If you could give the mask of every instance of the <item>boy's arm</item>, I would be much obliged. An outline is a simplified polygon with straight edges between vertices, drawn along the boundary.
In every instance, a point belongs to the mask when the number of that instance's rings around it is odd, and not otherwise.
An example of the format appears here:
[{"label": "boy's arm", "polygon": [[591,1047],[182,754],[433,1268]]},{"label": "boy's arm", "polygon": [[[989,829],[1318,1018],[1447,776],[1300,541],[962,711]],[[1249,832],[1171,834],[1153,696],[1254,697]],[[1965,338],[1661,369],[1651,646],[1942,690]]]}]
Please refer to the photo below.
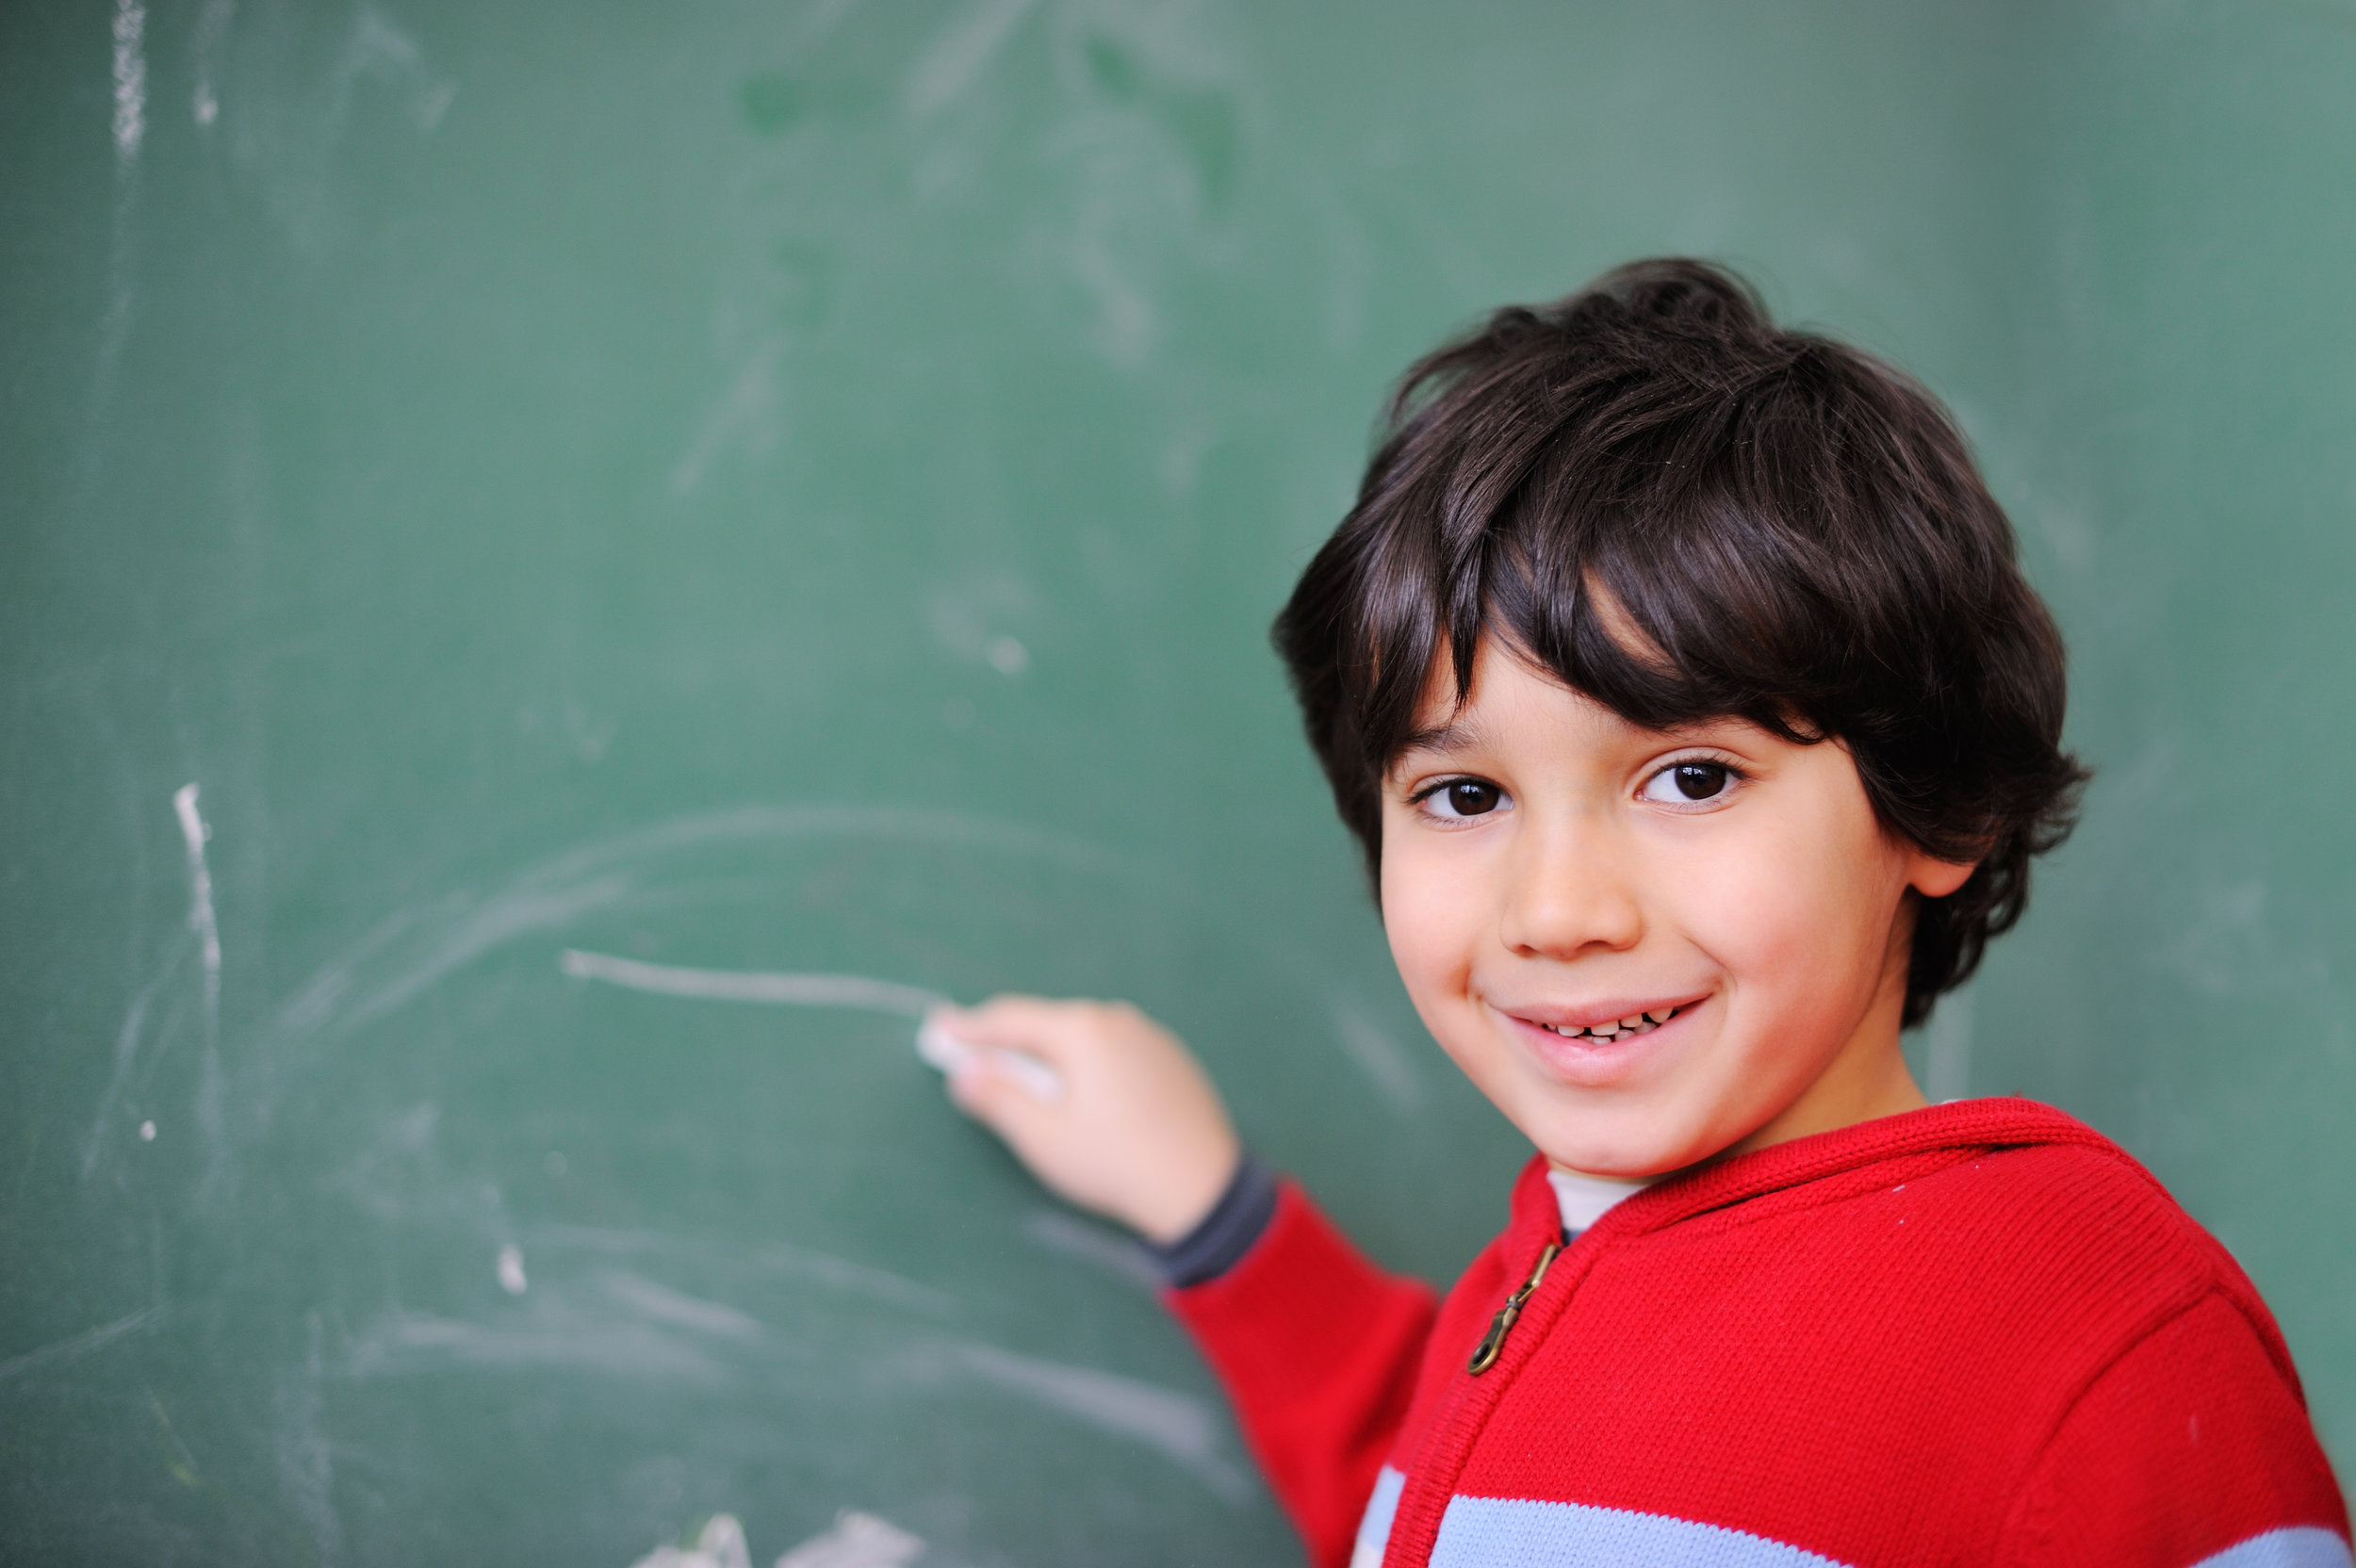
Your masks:
[{"label": "boy's arm", "polygon": [[1436,1305],[1428,1285],[1383,1273],[1359,1252],[1294,1184],[1282,1180],[1267,1229],[1234,1266],[1213,1278],[1168,1291],[1165,1299],[1193,1336],[1230,1395],[1247,1440],[1318,1568],[1338,1568],[1349,1561],[1359,1519],[1409,1402]]},{"label": "boy's arm", "polygon": [[[1061,1196],[1136,1230],[1176,1278],[1166,1300],[1191,1331],[1228,1390],[1252,1450],[1320,1568],[1347,1562],[1358,1517],[1407,1406],[1435,1306],[1429,1287],[1379,1271],[1290,1183],[1279,1183],[1247,1160],[1215,1088],[1181,1042],[1135,1009],[1122,1004],[1003,997],[970,1011],[942,1010],[929,1023],[979,1050],[953,1058],[948,1087],[957,1104],[999,1135],[1034,1173]],[[1000,1066],[1005,1052],[1019,1053],[1050,1070],[1056,1090],[1045,1094]]]},{"label": "boy's arm", "polygon": [[1997,1561],[2004,1568],[2053,1568],[2096,1562],[2139,1568],[2349,1568],[2347,1511],[2295,1382],[2239,1305],[2212,1294],[2140,1340],[2090,1384],[2051,1440],[2016,1503]]}]

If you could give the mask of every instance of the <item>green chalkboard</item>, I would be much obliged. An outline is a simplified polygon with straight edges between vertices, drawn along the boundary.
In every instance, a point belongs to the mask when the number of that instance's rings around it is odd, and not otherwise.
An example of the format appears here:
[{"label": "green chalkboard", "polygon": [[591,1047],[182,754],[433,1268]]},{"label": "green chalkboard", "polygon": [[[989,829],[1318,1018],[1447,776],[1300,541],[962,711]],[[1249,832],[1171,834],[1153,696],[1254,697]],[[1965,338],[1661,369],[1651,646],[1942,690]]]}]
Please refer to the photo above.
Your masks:
[{"label": "green chalkboard", "polygon": [[2103,776],[2028,925],[1914,1048],[1934,1091],[2040,1093],[2124,1137],[2244,1259],[2281,1314],[2336,1453],[2356,1445],[2356,1237],[2348,820],[2356,312],[2342,285],[2356,247],[2356,29],[2337,8],[1796,4],[1326,6],[1130,0],[644,5],[509,0],[79,0],[0,11],[0,1556],[33,1562],[627,1564],[726,1511],[765,1563],[855,1511],[890,1523],[873,1560],[1004,1565],[1286,1562],[1295,1549],[1203,1369],[1115,1234],[1044,1200],[914,1059],[911,1006],[1010,988],[1132,997],[1200,1048],[1255,1140],[1391,1265],[1447,1279],[1494,1230],[1520,1146],[1416,1028],[1266,650],[1265,623],[1348,498],[1383,384],[1417,351],[1491,303],[1553,295],[1631,254],[1692,250],[1750,268],[1780,307],[1899,356],[1956,402],[2074,643],[2077,740]]}]

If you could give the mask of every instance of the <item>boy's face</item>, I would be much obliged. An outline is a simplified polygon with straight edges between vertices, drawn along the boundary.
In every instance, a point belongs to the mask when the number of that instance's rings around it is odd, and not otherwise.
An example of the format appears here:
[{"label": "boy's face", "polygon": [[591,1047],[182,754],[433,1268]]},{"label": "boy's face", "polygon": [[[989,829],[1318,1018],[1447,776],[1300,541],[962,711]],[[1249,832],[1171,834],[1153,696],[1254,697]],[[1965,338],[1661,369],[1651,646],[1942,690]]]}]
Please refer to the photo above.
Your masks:
[{"label": "boy's face", "polygon": [[1448,1054],[1551,1161],[1579,1170],[1630,1177],[1671,1171],[1731,1148],[1750,1149],[1923,1104],[1897,1050],[1910,929],[1906,890],[1940,897],[1960,886],[1971,868],[1935,860],[1887,835],[1874,816],[1850,756],[1838,743],[1798,745],[1736,718],[1665,733],[1637,727],[1483,638],[1467,702],[1452,712],[1449,671],[1435,668],[1418,720],[1419,735],[1384,779],[1381,901],[1394,957],[1422,1018]]}]

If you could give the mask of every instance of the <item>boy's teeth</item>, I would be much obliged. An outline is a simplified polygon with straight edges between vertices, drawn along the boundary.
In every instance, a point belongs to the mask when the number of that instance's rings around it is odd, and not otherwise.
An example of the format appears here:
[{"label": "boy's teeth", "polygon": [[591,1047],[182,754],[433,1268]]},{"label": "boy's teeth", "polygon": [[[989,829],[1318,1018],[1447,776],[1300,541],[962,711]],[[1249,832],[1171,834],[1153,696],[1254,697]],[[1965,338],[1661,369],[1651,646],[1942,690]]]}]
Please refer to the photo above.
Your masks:
[{"label": "boy's teeth", "polygon": [[1640,1013],[1619,1021],[1582,1028],[1552,1025],[1546,1026],[1553,1032],[1569,1038],[1590,1038],[1609,1042],[1623,1035],[1647,1033],[1670,1021],[1678,1010],[1673,1007]]}]

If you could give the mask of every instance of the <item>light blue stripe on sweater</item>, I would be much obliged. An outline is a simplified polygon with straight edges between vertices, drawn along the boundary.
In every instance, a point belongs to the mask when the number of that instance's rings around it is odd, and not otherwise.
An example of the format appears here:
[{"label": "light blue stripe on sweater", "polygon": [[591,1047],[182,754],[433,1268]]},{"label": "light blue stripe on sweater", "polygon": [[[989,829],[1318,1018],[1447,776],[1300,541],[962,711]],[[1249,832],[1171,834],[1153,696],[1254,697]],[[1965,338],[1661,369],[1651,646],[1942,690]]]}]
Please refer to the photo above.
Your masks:
[{"label": "light blue stripe on sweater", "polygon": [[1380,1568],[1404,1483],[1404,1474],[1386,1464],[1380,1472],[1356,1536],[1350,1568]]},{"label": "light blue stripe on sweater", "polygon": [[[1745,1532],[1653,1514],[1564,1503],[1459,1496],[1449,1502],[1429,1568],[1843,1568],[1832,1560]],[[2356,1568],[2348,1544],[2330,1529],[2303,1527],[2270,1530],[2194,1563],[2187,1568]],[[1380,1568],[1405,1478],[1387,1465],[1382,1473],[1358,1533],[1350,1568]]]},{"label": "light blue stripe on sweater", "polygon": [[1430,1562],[1432,1568],[1841,1568],[1831,1560],[1749,1533],[1658,1515],[1565,1503],[1458,1496],[1448,1506]]},{"label": "light blue stripe on sweater", "polygon": [[2276,1529],[2250,1539],[2203,1560],[2192,1568],[2351,1568],[2351,1556],[2348,1544],[2331,1529],[2302,1527]]}]

